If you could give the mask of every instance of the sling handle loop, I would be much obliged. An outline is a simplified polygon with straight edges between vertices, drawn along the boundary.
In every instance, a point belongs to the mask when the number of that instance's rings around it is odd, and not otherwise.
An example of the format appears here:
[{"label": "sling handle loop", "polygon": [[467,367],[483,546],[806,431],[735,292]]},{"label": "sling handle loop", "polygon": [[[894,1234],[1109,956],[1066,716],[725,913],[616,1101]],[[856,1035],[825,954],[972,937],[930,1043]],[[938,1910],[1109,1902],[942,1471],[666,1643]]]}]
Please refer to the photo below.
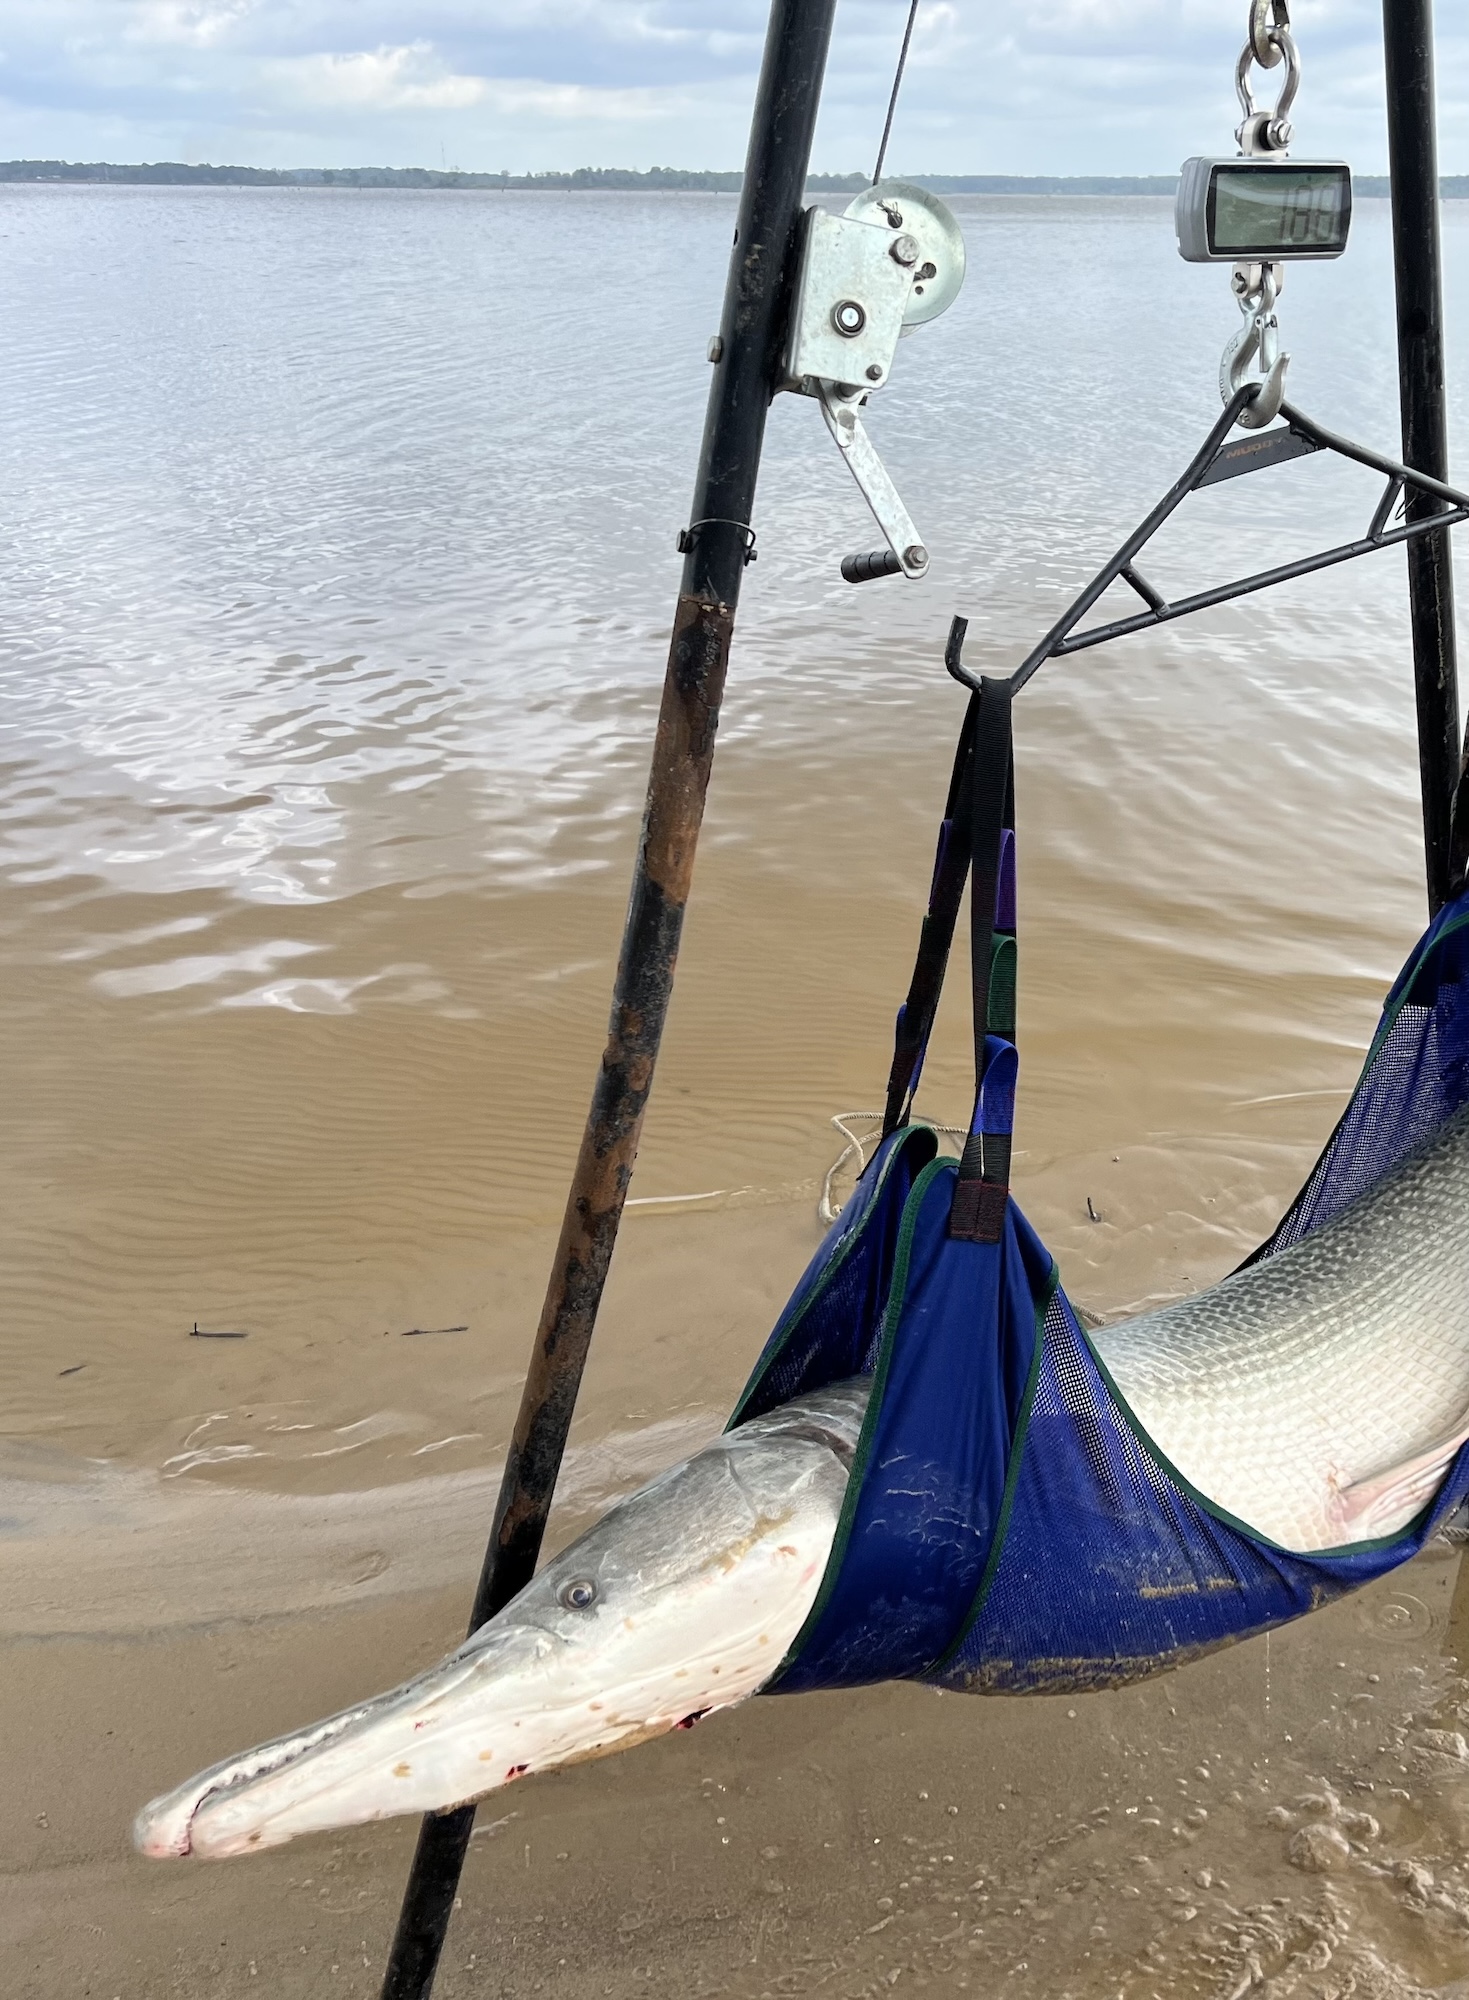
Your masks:
[{"label": "sling handle loop", "polygon": [[[960,1173],[962,1195],[955,1193],[964,1234],[976,1223],[981,1208],[988,1241],[997,1240],[1009,1191],[1009,1103],[1013,1097],[1014,1049],[1004,1035],[990,1034],[997,915],[1008,840],[1013,844],[1014,792],[1011,716],[1014,682],[985,679],[975,683],[959,738],[938,845],[930,896],[907,998],[899,1010],[883,1122],[884,1139],[908,1121],[934,1022],[966,884],[973,867],[975,904],[971,946],[976,1074],[976,1107]],[[1005,1035],[1014,1032],[1006,1014]]]},{"label": "sling handle loop", "polygon": [[960,732],[939,836],[929,899],[908,994],[897,1015],[894,1052],[884,1107],[883,1136],[884,1140],[908,1120],[936,1014],[970,865],[973,811],[971,801],[975,723],[980,704],[979,693],[972,693]]},{"label": "sling handle loop", "polygon": [[[959,740],[937,847],[931,890],[908,994],[897,1015],[894,1055],[889,1078],[883,1120],[884,1139],[910,1120],[935,1019],[971,863],[973,843],[974,732],[979,706],[979,685],[976,681]],[[990,1026],[1000,1026],[1006,1035],[1013,1033],[1013,939],[1006,996],[1012,1006],[994,1005],[994,972],[991,976]],[[998,904],[1013,905],[1013,854],[1001,846]],[[1007,783],[1002,821],[1013,842],[1013,776]]]},{"label": "sling handle loop", "polygon": [[[988,1032],[996,911],[1005,830],[1013,825],[1012,681],[983,677],[975,723],[971,788],[971,972],[976,1085],[975,1109],[960,1165],[949,1221],[949,1237],[979,1243],[999,1242],[1009,1196],[1009,1103],[1013,1096],[1013,1047]],[[987,1134],[986,1078],[991,1066],[999,1060],[1004,1067],[1005,1130]]]}]

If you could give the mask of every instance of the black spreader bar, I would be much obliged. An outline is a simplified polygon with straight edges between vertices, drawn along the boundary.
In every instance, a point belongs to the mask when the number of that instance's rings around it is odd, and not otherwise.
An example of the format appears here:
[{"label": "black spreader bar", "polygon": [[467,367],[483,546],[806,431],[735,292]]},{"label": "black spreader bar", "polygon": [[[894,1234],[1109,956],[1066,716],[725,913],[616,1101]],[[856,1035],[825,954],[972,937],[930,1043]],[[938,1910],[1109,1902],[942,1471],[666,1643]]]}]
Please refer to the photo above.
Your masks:
[{"label": "black spreader bar", "polygon": [[[1385,548],[1406,544],[1469,520],[1469,494],[1328,431],[1288,404],[1282,405],[1283,428],[1226,443],[1243,409],[1259,393],[1256,384],[1241,389],[1226,407],[1183,474],[1010,677],[1012,692],[1019,691],[1046,660],[1088,649]],[[1324,449],[1380,473],[1388,483],[1364,537],[1169,603],[1136,569],[1134,559],[1191,492],[1202,486]],[[1076,627],[1115,581],[1125,581],[1147,606],[1147,610],[1078,631]],[[980,683],[962,664],[966,619],[954,619],[944,659],[950,674],[975,691]],[[1437,512],[1388,528],[1399,501],[1409,489],[1441,503]]]},{"label": "black spreader bar", "polygon": [[1049,657],[1063,657],[1147,629],[1381,549],[1416,540],[1419,536],[1469,520],[1469,505],[1457,509],[1447,510],[1390,532],[1370,535],[1313,556],[1259,572],[1236,582],[1199,592],[1173,603],[1161,603],[1157,608],[1097,626],[1057,642]]},{"label": "black spreader bar", "polygon": [[1166,601],[1130,562],[1122,568],[1120,576],[1154,612],[1162,613],[1168,609]]},{"label": "black spreader bar", "polygon": [[1198,481],[1200,488],[1313,453],[1324,448],[1312,438],[1286,425],[1253,433],[1232,441],[1223,447],[1215,460]]}]

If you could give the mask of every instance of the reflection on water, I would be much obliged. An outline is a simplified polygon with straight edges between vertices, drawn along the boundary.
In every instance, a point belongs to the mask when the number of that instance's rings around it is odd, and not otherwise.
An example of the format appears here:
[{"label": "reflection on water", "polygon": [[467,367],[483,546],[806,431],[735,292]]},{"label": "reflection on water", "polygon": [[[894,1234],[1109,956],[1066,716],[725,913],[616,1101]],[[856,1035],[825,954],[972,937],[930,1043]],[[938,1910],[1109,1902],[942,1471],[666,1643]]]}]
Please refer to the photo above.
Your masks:
[{"label": "reflection on water", "polygon": [[[170,1915],[112,1860],[126,1810],[179,1771],[383,1684],[448,1640],[394,1600],[472,1570],[604,1025],[733,206],[723,198],[8,187],[0,191],[5,351],[0,922],[6,1422],[8,1675],[58,1707],[54,1790],[23,1801],[25,1869],[54,1794],[77,1818],[68,1853],[106,1856],[82,1885],[133,1979],[139,1908],[198,1991],[235,1895],[271,1991],[319,1991],[292,1896],[347,1991],[376,1989],[356,1897],[389,1920],[403,1863],[393,1833],[198,1880]],[[906,346],[871,426],[936,558],[928,583],[847,590],[836,563],[872,531],[811,407],[777,404],[696,895],[636,1195],[728,1194],[630,1215],[609,1290],[556,1533],[714,1429],[811,1246],[833,1112],[875,1100],[912,948],[960,702],[939,663],[950,612],[969,617],[972,666],[1009,666],[1188,458],[1213,415],[1216,354],[1237,321],[1223,276],[1179,265],[1163,203],[961,200],[973,275],[955,310]],[[526,1991],[546,1972],[541,1912],[567,1898],[560,1989],[688,1994],[691,1964],[748,2000],[820,1990],[1421,2000],[1464,1973],[1468,1612],[1441,1544],[1401,1576],[1274,1639],[1089,1705],[961,1703],[908,1688],[749,1707],[698,1732],[517,1795],[515,1865],[477,1844],[444,1992],[478,1991],[477,1950]],[[1108,1313],[1210,1280],[1271,1227],[1349,1091],[1380,996],[1422,923],[1414,744],[1400,557],[1383,557],[1045,671],[1019,706],[1023,1086],[1016,1179],[1080,1302]],[[1391,449],[1396,435],[1386,213],[1366,202],[1345,263],[1293,275],[1283,308],[1297,401]],[[1367,476],[1318,460],[1197,496],[1147,564],[1170,594],[1361,529],[1376,496]],[[372,1612],[345,1647],[266,1616],[238,1628],[202,1701],[184,1639],[147,1651],[145,1691],[121,1638],[144,1627],[325,1605],[344,1618],[365,1592]],[[73,1797],[76,1729],[98,1705],[133,1718],[144,1750],[98,1749],[105,1805]],[[924,1089],[935,1117],[967,1112],[964,1005],[946,1017]],[[53,1972],[115,1949],[41,1914]],[[1464,302],[1464,205],[1448,206],[1451,316]],[[289,1920],[261,1928],[259,1884]]]},{"label": "reflection on water", "polygon": [[[723,198],[8,187],[0,197],[10,272],[0,316],[14,387],[6,409],[0,1028],[10,1141],[0,1171],[8,1323],[0,1379],[13,1431],[196,1479],[365,1482],[481,1463],[504,1434],[600,1042],[670,608],[733,204]],[[1185,461],[1214,413],[1214,361],[1236,315],[1223,278],[1177,262],[1166,203],[961,200],[974,276],[954,311],[906,346],[871,425],[936,557],[928,583],[848,590],[835,566],[872,531],[811,406],[777,404],[695,904],[636,1193],[737,1192],[721,1217],[650,1207],[631,1218],[589,1391],[587,1427],[727,1401],[808,1249],[833,1112],[874,1100],[912,947],[959,701],[938,660],[950,612],[969,617],[971,665],[1007,666]],[[1421,922],[1415,765],[1400,556],[1386,556],[1045,671],[1021,704],[1023,1194],[1084,1302],[1106,1311],[1206,1280],[1269,1228],[1347,1092],[1380,995]],[[1396,434],[1385,204],[1366,202],[1345,263],[1294,275],[1284,308],[1298,402],[1391,448]],[[1366,474],[1318,460],[1198,495],[1148,562],[1166,592],[1361,529],[1376,495]],[[963,1004],[928,1069],[933,1114],[965,1113]],[[1463,219],[1451,203],[1446,224],[1455,309]],[[193,1342],[193,1323],[244,1329],[243,1342]],[[576,295],[535,275],[575,271]]]}]

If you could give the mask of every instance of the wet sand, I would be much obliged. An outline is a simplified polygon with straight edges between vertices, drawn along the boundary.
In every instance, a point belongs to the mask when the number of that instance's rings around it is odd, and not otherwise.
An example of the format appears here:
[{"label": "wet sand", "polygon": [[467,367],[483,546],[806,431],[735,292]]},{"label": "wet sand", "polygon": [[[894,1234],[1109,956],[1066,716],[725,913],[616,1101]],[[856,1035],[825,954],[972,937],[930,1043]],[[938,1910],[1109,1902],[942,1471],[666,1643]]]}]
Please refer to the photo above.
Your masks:
[{"label": "wet sand", "polygon": [[[604,1026],[673,584],[657,565],[697,431],[706,307],[728,244],[718,204],[626,209],[641,262],[567,238],[606,295],[624,427],[568,432],[520,493],[487,487],[526,460],[523,412],[485,400],[460,251],[497,269],[487,209],[362,199],[367,295],[342,315],[337,207],[105,206],[83,246],[97,290],[79,305],[44,234],[15,343],[52,488],[19,488],[10,760],[0,769],[0,1032],[8,1142],[0,1162],[0,1746],[0,1984],[25,1997],[375,1993],[413,1835],[399,1825],[212,1868],[141,1863],[125,1838],[138,1804],[199,1766],[428,1664],[460,1635]],[[968,1701],[907,1688],[759,1703],[622,1758],[518,1786],[485,1809],[439,1990],[449,1995],[949,1992],[1412,2000],[1469,1978],[1464,1712],[1469,1606],[1452,1611],[1458,1556],[1442,1547],[1353,1602],[1152,1686],[1073,1704]],[[1214,407],[1175,353],[1215,350],[1215,320],[1177,276],[1163,208],[1046,205],[1043,230],[1001,202],[965,217],[1056,346],[1044,423],[1015,411],[977,286],[935,334],[927,401],[894,388],[894,465],[933,518],[934,574],[921,593],[873,598],[831,584],[834,558],[869,529],[782,399],[672,1019],[551,1541],[717,1429],[811,1249],[836,1115],[880,1100],[961,705],[939,662],[951,609],[971,617],[970,665],[1011,666],[1082,567],[1150,502]],[[1410,677],[1397,558],[1045,673],[1019,707],[1021,1091],[1015,1186],[1082,1307],[1113,1315],[1215,1280],[1271,1229],[1346,1102],[1383,993],[1423,923]],[[1303,286],[1292,306],[1368,407],[1356,428],[1391,442],[1392,383],[1352,359],[1386,351],[1355,280],[1349,312]],[[1147,271],[1158,292],[1158,423],[1096,396],[1097,360]],[[1195,582],[1294,545],[1268,498],[1224,542],[1213,495],[1169,560]],[[920,1100],[943,1123],[968,1116],[967,1008],[951,996]],[[253,341],[265,277],[302,352],[347,341],[331,385]],[[93,349],[109,281],[142,317],[117,324],[126,395],[98,392]],[[569,408],[583,356],[529,317],[537,380]],[[190,253],[156,268],[200,313],[145,295],[159,214]],[[401,404],[402,271],[423,368]],[[1095,313],[1056,323],[1056,269],[1096,296]],[[1356,530],[1356,503],[1304,468],[1326,520]],[[652,333],[634,269],[681,302]],[[233,357],[234,375],[186,345],[200,325]],[[506,567],[503,518],[537,559]],[[538,210],[573,233],[592,209]]]},{"label": "wet sand", "polygon": [[[682,1737],[499,1793],[483,1807],[439,1984],[444,1995],[691,1996],[875,1995],[893,1990],[1060,1996],[1361,1996],[1384,2000],[1463,1995],[1468,1948],[1469,1689],[1443,1648],[1465,1649],[1469,1602],[1453,1599],[1459,1556],[1438,1546],[1398,1576],[1297,1626],[1149,1685],[1080,1702],[985,1700],[894,1686],[853,1695],[759,1699]],[[362,1608],[213,1624],[160,1640],[126,1633],[7,1643],[2,1654],[10,1772],[0,1813],[0,1940],[15,1996],[375,1995],[414,1833],[405,1823],[311,1839],[238,1864],[148,1864],[122,1849],[117,1830],[162,1771],[181,1772],[395,1678],[455,1637],[462,1594],[445,1591]]]}]

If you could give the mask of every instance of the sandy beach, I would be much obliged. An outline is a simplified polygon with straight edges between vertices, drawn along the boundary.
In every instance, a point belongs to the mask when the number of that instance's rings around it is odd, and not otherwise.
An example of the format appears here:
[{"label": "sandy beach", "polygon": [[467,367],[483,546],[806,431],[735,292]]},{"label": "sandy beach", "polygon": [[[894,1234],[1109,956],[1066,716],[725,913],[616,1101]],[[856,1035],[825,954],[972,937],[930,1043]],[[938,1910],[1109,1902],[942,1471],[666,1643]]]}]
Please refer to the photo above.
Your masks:
[{"label": "sandy beach", "polygon": [[[1469,1914],[1469,1761],[1463,1750],[1469,1691],[1446,1649],[1466,1643],[1457,1553],[1436,1548],[1402,1574],[1304,1624],[1143,1687],[1075,1702],[967,1699],[907,1687],[760,1701],[622,1757],[508,1788],[483,1806],[438,1987],[448,1995],[701,1996],[873,1995],[898,1990],[1090,1996],[1245,1992],[1257,1966],[1273,1994],[1461,1995]],[[7,1991],[19,1995],[375,1995],[413,1839],[406,1823],[311,1839],[240,1864],[155,1864],[128,1853],[119,1830],[152,1785],[401,1676],[455,1638],[464,1592],[444,1589],[331,1608],[229,1619],[166,1634],[123,1630],[3,1643],[8,1784],[0,1833]]]}]

